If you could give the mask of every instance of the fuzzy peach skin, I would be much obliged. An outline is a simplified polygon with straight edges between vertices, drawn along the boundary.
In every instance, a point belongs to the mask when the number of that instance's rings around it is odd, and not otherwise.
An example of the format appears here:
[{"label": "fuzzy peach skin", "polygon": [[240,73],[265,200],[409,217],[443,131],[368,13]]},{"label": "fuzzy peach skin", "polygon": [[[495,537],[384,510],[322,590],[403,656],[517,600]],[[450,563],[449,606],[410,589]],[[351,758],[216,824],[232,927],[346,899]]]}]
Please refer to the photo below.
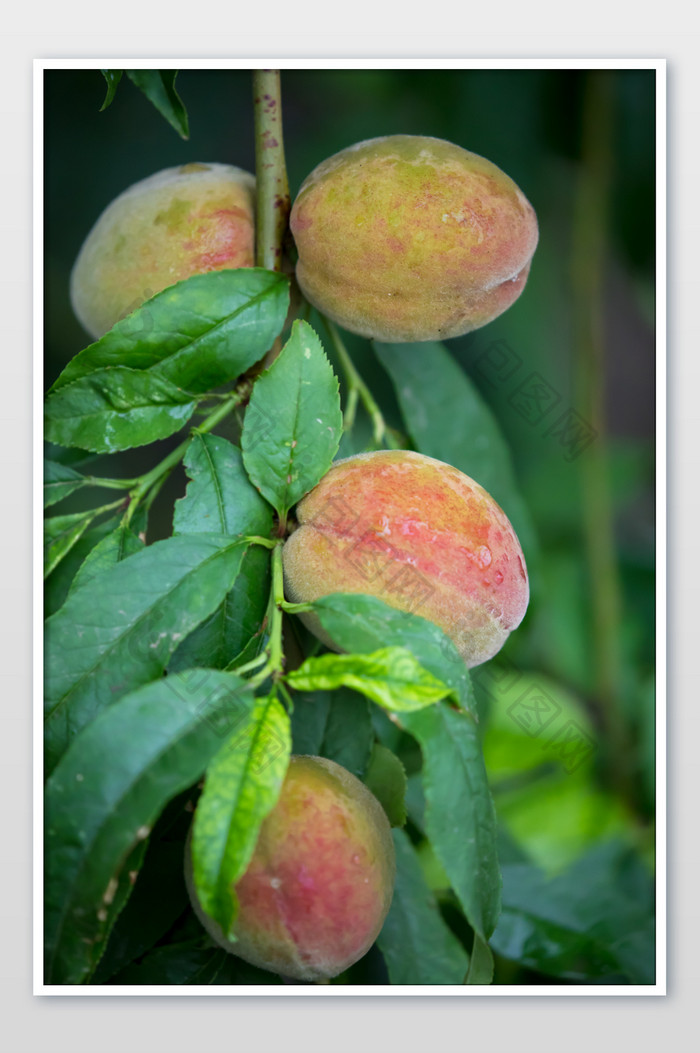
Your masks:
[{"label": "fuzzy peach skin", "polygon": [[252,964],[290,978],[312,981],[336,976],[365,955],[377,937],[391,904],[395,877],[395,853],[388,820],[376,797],[353,775],[335,762],[319,757],[292,756],[277,805],[263,822],[250,866],[235,887],[240,908],[234,929],[236,943],[228,941],[217,924],[204,914],[193,891],[188,849],[188,885],[196,912],[211,935],[227,950]]},{"label": "fuzzy peach skin", "polygon": [[[415,452],[386,450],[357,455],[337,462],[314,489],[297,505],[296,516],[299,524],[284,544],[283,555],[286,594],[295,603],[311,602],[335,592],[362,593],[378,597],[392,607],[417,614],[437,624],[452,639],[470,668],[493,658],[523,618],[529,601],[529,584],[524,558],[517,536],[502,509],[479,484],[450,465]],[[313,614],[301,615],[309,629],[332,649],[333,645]]]},{"label": "fuzzy peach skin", "polygon": [[513,181],[493,163],[450,142],[426,136],[395,135],[359,142],[321,163],[304,181],[291,211],[290,224],[298,251],[297,280],[306,298],[320,311],[351,332],[386,342],[407,342],[446,339],[477,329],[501,314],[517,299],[524,287],[538,239],[536,212]]},{"label": "fuzzy peach skin", "polygon": [[169,286],[200,272],[254,266],[254,232],[255,176],[236,167],[217,163],[193,163],[160,171],[128,188],[105,209],[87,236],[72,270],[70,290],[74,312],[90,335],[96,339],[149,298]]}]

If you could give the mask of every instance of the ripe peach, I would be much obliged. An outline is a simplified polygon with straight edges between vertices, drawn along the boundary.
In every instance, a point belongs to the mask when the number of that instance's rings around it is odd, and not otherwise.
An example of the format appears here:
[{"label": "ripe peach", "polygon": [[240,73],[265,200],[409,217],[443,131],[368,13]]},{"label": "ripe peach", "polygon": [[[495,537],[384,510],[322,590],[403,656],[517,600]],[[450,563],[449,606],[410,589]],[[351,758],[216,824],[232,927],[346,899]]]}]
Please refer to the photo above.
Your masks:
[{"label": "ripe peach", "polygon": [[88,235],[80,251],[71,275],[71,300],[78,319],[95,339],[157,292],[195,274],[227,268],[252,267],[254,263],[254,176],[231,165],[190,163],[159,172],[129,187],[105,209]]},{"label": "ripe peach", "polygon": [[395,877],[395,853],[388,820],[376,797],[352,774],[336,763],[320,757],[292,756],[277,805],[263,822],[251,863],[235,887],[240,909],[234,927],[236,942],[229,942],[213,920],[203,913],[194,895],[194,909],[211,935],[227,950],[252,964],[287,977],[309,981],[334,977],[365,955],[377,937],[390,907]]},{"label": "ripe peach", "polygon": [[[503,511],[478,483],[446,463],[414,452],[385,450],[357,455],[336,462],[320,482],[297,506],[296,515],[299,525],[284,543],[283,560],[287,596],[294,602],[310,602],[335,592],[371,594],[397,609],[409,611],[437,623],[454,642],[470,668],[494,657],[524,616],[530,593],[524,557],[517,536]],[[304,614],[306,624],[325,644],[334,647],[314,615]]]},{"label": "ripe peach", "polygon": [[535,211],[513,181],[493,163],[452,143],[427,136],[394,135],[361,142],[340,152],[320,164],[303,182],[290,214],[291,229],[298,249],[297,280],[307,299],[323,313],[351,332],[386,342],[428,341],[455,337],[485,325],[508,308],[522,293],[539,236]]}]

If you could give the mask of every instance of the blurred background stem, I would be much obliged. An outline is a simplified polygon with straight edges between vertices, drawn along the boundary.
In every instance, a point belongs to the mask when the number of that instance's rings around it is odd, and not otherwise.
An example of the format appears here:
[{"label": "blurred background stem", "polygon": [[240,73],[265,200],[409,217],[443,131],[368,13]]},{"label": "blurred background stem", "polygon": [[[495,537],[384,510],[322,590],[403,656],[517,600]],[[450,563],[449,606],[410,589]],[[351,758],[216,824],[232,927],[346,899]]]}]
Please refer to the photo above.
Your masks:
[{"label": "blurred background stem", "polygon": [[624,799],[633,804],[631,780],[631,748],[622,707],[621,616],[621,592],[615,543],[606,416],[606,352],[604,326],[604,301],[614,133],[614,94],[611,74],[606,71],[588,72],[585,80],[582,119],[581,162],[574,204],[572,248],[572,300],[575,388],[575,403],[586,423],[595,430],[596,438],[579,459],[583,510],[583,525],[591,598],[595,698],[605,741],[603,750],[608,778]]}]

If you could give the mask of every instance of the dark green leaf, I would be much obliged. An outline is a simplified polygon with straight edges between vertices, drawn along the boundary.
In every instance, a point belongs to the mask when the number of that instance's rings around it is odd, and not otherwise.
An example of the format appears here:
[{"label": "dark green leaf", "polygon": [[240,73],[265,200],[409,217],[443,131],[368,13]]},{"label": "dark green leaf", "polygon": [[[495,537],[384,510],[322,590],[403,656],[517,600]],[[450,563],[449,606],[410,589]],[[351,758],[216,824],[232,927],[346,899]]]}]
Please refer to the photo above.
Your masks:
[{"label": "dark green leaf", "polygon": [[391,750],[379,744],[374,744],[363,781],[382,805],[392,827],[403,827],[406,821],[406,796],[407,782],[405,769],[401,761]]},{"label": "dark green leaf", "polygon": [[253,268],[238,268],[195,275],[158,293],[71,360],[52,387],[53,393],[75,380],[110,367],[123,366],[156,374],[177,387],[193,393],[204,393],[239,377],[266,353],[284,324],[289,302],[289,280],[279,273]]},{"label": "dark green leaf", "polygon": [[123,366],[116,366],[94,372],[62,387],[49,396],[46,403],[45,428],[47,437],[53,441],[68,446],[76,446],[102,453],[109,453],[147,444],[169,436],[182,428],[196,408],[196,400],[166,379],[152,372],[143,372]]},{"label": "dark green leaf", "polygon": [[444,702],[418,712],[398,714],[396,720],[419,741],[423,757],[423,783],[426,801],[425,823],[426,833],[436,855],[443,867],[473,929],[487,941],[494,928],[500,911],[500,879],[496,842],[496,819],[481,752],[475,721],[469,714],[453,709]]},{"label": "dark green leaf", "polygon": [[391,984],[397,985],[418,984],[462,984],[470,962],[467,953],[443,920],[432,892],[425,883],[420,866],[409,838],[402,830],[392,830],[396,854],[397,875],[392,904],[377,942],[387,965]]},{"label": "dark green leaf", "polygon": [[184,879],[184,847],[181,841],[158,841],[153,844],[150,838],[144,861],[130,897],[112,929],[105,951],[91,980],[91,984],[103,984],[118,971],[153,947],[168,931],[189,906],[189,899]]},{"label": "dark green leaf", "polygon": [[261,629],[268,602],[270,585],[270,551],[262,547],[251,545],[245,553],[236,582],[215,612],[189,635],[176,650],[168,666],[169,672],[182,670],[196,666],[215,668],[232,668],[231,663],[236,657],[251,649],[246,660],[253,659],[265,643]]},{"label": "dark green leaf", "polygon": [[565,872],[550,880],[531,864],[508,864],[503,866],[503,912],[492,939],[493,948],[501,955],[548,975],[579,981],[610,977],[636,984],[654,984],[655,970],[654,921],[654,892],[652,879],[636,856],[620,843],[610,842],[595,849]]},{"label": "dark green leaf", "polygon": [[147,69],[145,70],[126,70],[127,76],[146,96],[149,100],[180,136],[184,140],[189,139],[189,129],[187,112],[175,88],[175,82],[178,70],[159,70]]},{"label": "dark green leaf", "polygon": [[359,778],[363,777],[369,759],[373,738],[373,730],[367,701],[361,695],[344,688],[331,692],[316,692],[308,696],[295,694],[293,711],[291,717],[294,753],[325,757],[338,763]]},{"label": "dark green leaf", "polygon": [[76,543],[96,516],[100,514],[99,511],[91,510],[87,512],[68,515],[52,517],[44,521],[44,578],[48,576]]},{"label": "dark green leaf", "polygon": [[307,323],[295,320],[289,340],[270,368],[255,383],[245,418],[241,441],[244,462],[251,481],[282,517],[321,479],[330,468],[342,434],[342,421],[338,383],[318,337]]},{"label": "dark green leaf", "polygon": [[420,665],[410,650],[403,647],[389,647],[367,654],[338,655],[327,654],[307,659],[300,668],[289,674],[287,683],[297,691],[333,690],[343,685],[359,692],[390,711],[412,711],[431,705],[450,694],[450,689]]},{"label": "dark green leaf", "polygon": [[69,594],[86,584],[98,575],[137,552],[143,549],[144,543],[129,527],[122,523],[95,545],[77,571],[70,587]]},{"label": "dark green leaf", "polygon": [[100,112],[104,111],[112,102],[115,96],[117,88],[122,77],[123,70],[115,70],[103,69],[101,71],[107,83],[107,92],[103,103],[100,108]]},{"label": "dark green leaf", "polygon": [[251,859],[263,820],[276,804],[289,763],[291,744],[289,718],[275,696],[257,699],[249,722],[234,731],[208,767],[205,784],[196,809],[191,842],[193,882],[201,909],[219,925],[225,938],[231,938],[238,907],[234,886],[245,872]]},{"label": "dark green leaf", "polygon": [[86,531],[62,561],[46,580],[44,591],[44,617],[47,618],[56,612],[64,603],[76,574],[83,562],[95,546],[119,525],[120,517],[114,516]]},{"label": "dark green leaf", "polygon": [[473,693],[466,665],[453,643],[438,626],[416,615],[396,610],[377,598],[363,595],[333,594],[316,601],[312,606],[324,630],[342,650],[352,653],[366,653],[388,645],[408,648],[412,652],[423,667],[445,683],[453,690],[463,708],[475,714],[476,708]]},{"label": "dark green leaf", "polygon": [[253,702],[245,684],[233,675],[209,670],[198,670],[145,686],[106,709],[74,741],[51,776],[46,787],[46,900],[45,913],[46,983],[71,984],[84,983],[102,952],[109,907],[121,882],[130,880],[122,866],[134,847],[146,839],[165,802],[199,779],[212,756],[221,748],[221,725],[246,718]]},{"label": "dark green leaf", "polygon": [[84,476],[68,466],[49,460],[44,460],[44,508],[48,507],[59,502],[72,493],[86,484]]},{"label": "dark green leaf", "polygon": [[189,445],[183,462],[190,480],[185,497],[176,502],[173,520],[173,534],[206,532],[230,535],[240,534],[269,536],[272,526],[272,510],[251,484],[244,469],[240,450],[226,439],[210,434],[195,434]]},{"label": "dark green leaf", "polygon": [[132,965],[118,974],[111,983],[117,985],[233,985],[282,984],[282,979],[274,974],[256,968],[222,949],[203,948],[199,940],[159,948],[148,955],[138,964]]},{"label": "dark green leaf", "polygon": [[244,549],[238,540],[207,535],[188,535],[157,542],[89,581],[70,595],[61,609],[46,622],[46,665],[45,696],[46,768],[50,771],[75,734],[101,710],[129,691],[160,676],[178,643],[217,607],[237,576]]},{"label": "dark green leaf", "polygon": [[426,342],[411,344],[374,344],[377,355],[393,382],[404,420],[418,451],[452,465],[479,483],[499,503],[510,519],[528,559],[534,545],[534,532],[531,519],[517,486],[508,447],[493,414],[474,385],[442,343]]}]

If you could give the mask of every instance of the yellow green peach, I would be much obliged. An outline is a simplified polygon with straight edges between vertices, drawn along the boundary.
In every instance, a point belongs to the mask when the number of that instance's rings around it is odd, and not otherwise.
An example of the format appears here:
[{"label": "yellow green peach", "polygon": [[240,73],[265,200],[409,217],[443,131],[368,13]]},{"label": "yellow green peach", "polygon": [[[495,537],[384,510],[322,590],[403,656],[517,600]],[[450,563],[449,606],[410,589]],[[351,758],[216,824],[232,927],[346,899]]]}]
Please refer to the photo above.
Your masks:
[{"label": "yellow green peach", "polygon": [[455,337],[485,325],[508,308],[522,293],[539,236],[535,210],[514,182],[493,163],[450,142],[426,136],[393,135],[360,142],[323,161],[302,183],[289,219],[299,255],[296,272],[299,285],[310,303],[349,331],[385,342],[417,342]]},{"label": "yellow green peach", "polygon": [[254,266],[255,176],[234,166],[216,163],[191,163],[159,172],[129,187],[104,210],[89,233],[79,253],[71,275],[71,301],[77,318],[94,339],[100,336],[147,299],[171,285],[200,272]]}]

